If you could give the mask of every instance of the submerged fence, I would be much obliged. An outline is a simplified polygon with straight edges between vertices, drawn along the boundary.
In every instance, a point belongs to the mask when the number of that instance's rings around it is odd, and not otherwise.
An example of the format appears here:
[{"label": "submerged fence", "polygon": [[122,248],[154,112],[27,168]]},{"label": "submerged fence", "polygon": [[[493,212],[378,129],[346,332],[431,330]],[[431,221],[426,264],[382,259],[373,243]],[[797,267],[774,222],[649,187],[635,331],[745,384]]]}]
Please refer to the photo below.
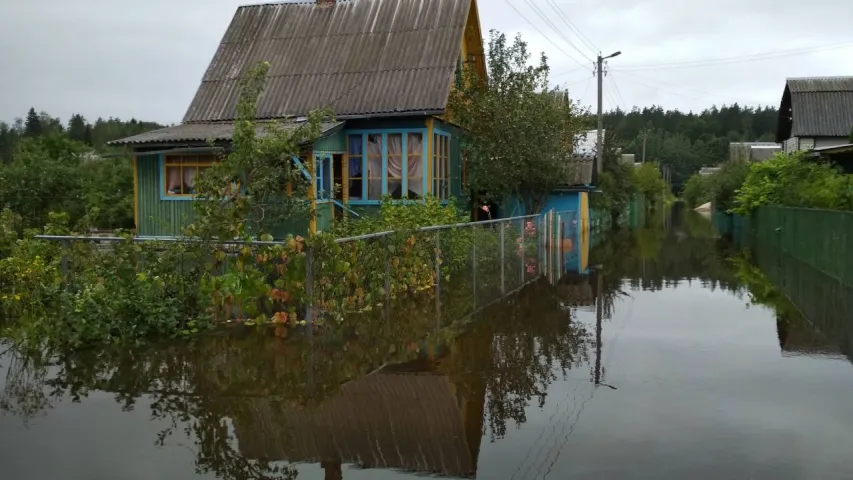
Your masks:
[{"label": "submerged fence", "polygon": [[[227,281],[220,279],[220,287],[231,297],[243,291],[246,298],[229,306],[240,310],[245,309],[286,316],[297,308],[300,317],[309,321],[380,312],[387,317],[390,309],[404,309],[407,302],[433,302],[436,318],[461,318],[538,278],[549,269],[546,250],[554,245],[576,237],[578,222],[577,212],[562,212],[452,225],[431,226],[407,231],[390,231],[345,238],[314,240],[288,246],[286,242],[220,242],[213,244],[214,252],[198,252],[201,243],[197,240],[181,238],[38,236],[40,240],[54,242],[60,246],[60,268],[66,288],[82,289],[93,277],[85,271],[92,266],[92,258],[132,258],[131,267],[144,274],[163,262],[171,262],[179,279],[182,272],[198,272],[201,264],[215,276],[229,277]],[[251,301],[253,282],[267,285],[259,290],[271,290],[272,305],[255,305]],[[246,275],[246,269],[258,268],[257,276]],[[127,256],[127,249],[136,245],[141,247]],[[180,294],[194,286],[182,284]],[[236,265],[241,275],[233,274]]]},{"label": "submerged fence", "polygon": [[849,286],[853,286],[853,212],[834,211],[791,207],[759,207],[750,218],[734,216],[729,220],[734,231],[735,239],[739,237],[756,249],[767,248],[789,255],[802,262]]}]

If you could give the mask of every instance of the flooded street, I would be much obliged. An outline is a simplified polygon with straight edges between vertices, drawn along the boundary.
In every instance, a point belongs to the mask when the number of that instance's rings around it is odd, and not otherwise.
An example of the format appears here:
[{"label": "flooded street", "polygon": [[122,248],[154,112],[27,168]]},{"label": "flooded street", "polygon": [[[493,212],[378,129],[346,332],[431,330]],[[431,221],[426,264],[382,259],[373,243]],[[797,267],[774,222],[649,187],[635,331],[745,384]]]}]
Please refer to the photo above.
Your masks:
[{"label": "flooded street", "polygon": [[[0,479],[162,479],[207,478],[404,479],[426,474],[485,479],[602,478],[853,478],[849,454],[853,440],[853,316],[853,293],[773,252],[743,253],[734,242],[717,238],[708,221],[693,212],[677,212],[653,221],[655,225],[575,245],[556,262],[540,261],[542,276],[508,299],[488,305],[461,323],[447,307],[439,323],[433,315],[417,315],[419,305],[381,325],[353,320],[351,328],[308,335],[295,333],[286,339],[241,330],[188,342],[97,350],[51,359],[9,351],[0,355]],[[785,285],[787,297],[768,280]]]}]

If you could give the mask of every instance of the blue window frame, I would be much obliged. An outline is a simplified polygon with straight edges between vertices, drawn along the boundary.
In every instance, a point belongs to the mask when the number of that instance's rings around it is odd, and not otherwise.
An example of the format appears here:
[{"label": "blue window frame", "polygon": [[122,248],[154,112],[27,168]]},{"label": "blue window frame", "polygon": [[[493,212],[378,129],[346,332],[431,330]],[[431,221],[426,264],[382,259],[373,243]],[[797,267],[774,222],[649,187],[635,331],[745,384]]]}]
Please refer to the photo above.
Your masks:
[{"label": "blue window frame", "polygon": [[333,158],[331,153],[323,152],[315,153],[314,161],[316,174],[315,179],[315,198],[318,200],[328,200],[332,199],[334,194],[332,185],[333,179]]},{"label": "blue window frame", "polygon": [[422,197],[427,190],[427,130],[423,128],[415,129],[359,130],[347,131],[347,149],[349,157],[349,202],[355,204],[377,204],[385,194],[397,199]]},{"label": "blue window frame", "polygon": [[435,130],[433,141],[433,163],[434,167],[433,194],[439,199],[444,201],[449,200],[451,194],[450,183],[451,178],[450,159],[450,151],[451,137],[449,133],[439,130]]}]

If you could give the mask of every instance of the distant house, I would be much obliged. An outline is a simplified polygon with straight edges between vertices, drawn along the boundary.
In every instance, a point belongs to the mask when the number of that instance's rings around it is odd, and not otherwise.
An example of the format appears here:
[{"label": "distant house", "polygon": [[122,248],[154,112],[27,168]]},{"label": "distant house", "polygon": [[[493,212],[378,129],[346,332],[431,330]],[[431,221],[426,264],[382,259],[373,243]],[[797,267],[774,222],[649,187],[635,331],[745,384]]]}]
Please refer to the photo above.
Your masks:
[{"label": "distant house", "polygon": [[766,160],[770,158],[775,154],[782,151],[782,145],[772,142],[732,142],[730,145],[729,161],[736,162],[756,162]]},{"label": "distant house", "polygon": [[782,144],[784,152],[806,151],[849,144],[851,131],[853,127],[853,77],[814,77],[810,78],[792,78],[787,80],[780,106],[776,142]]},{"label": "distant house", "polygon": [[368,213],[375,210],[385,194],[397,198],[417,198],[430,193],[444,200],[461,194],[464,168],[457,128],[443,119],[449,95],[464,65],[485,77],[486,69],[476,0],[310,0],[239,7],[223,38],[180,125],[112,142],[133,148],[136,228],[140,236],[178,236],[193,214],[194,183],[199,173],[218,159],[215,147],[227,151],[232,140],[240,80],[250,67],[264,60],[271,63],[258,107],[260,120],[291,119],[297,121],[315,109],[332,108],[337,120],[324,125],[322,137],[306,147],[309,152],[303,161],[313,186],[314,216],[309,224],[296,229],[312,231],[326,229],[341,212]]}]

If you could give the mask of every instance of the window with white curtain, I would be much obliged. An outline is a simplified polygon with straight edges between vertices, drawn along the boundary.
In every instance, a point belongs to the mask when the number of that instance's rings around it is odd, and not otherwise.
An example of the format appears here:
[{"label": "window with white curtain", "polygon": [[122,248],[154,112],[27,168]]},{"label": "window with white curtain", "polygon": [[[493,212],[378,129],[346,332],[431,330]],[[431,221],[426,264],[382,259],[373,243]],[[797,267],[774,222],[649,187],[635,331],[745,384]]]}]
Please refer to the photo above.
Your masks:
[{"label": "window with white curtain", "polygon": [[164,195],[167,197],[173,197],[190,196],[195,194],[195,186],[201,172],[210,167],[215,160],[215,155],[167,155],[164,160]]},{"label": "window with white curtain", "polygon": [[395,199],[410,198],[421,198],[424,194],[424,176],[426,169],[424,150],[426,146],[424,132],[404,132],[390,130],[384,133],[348,133],[349,201],[379,200],[386,194]]}]

